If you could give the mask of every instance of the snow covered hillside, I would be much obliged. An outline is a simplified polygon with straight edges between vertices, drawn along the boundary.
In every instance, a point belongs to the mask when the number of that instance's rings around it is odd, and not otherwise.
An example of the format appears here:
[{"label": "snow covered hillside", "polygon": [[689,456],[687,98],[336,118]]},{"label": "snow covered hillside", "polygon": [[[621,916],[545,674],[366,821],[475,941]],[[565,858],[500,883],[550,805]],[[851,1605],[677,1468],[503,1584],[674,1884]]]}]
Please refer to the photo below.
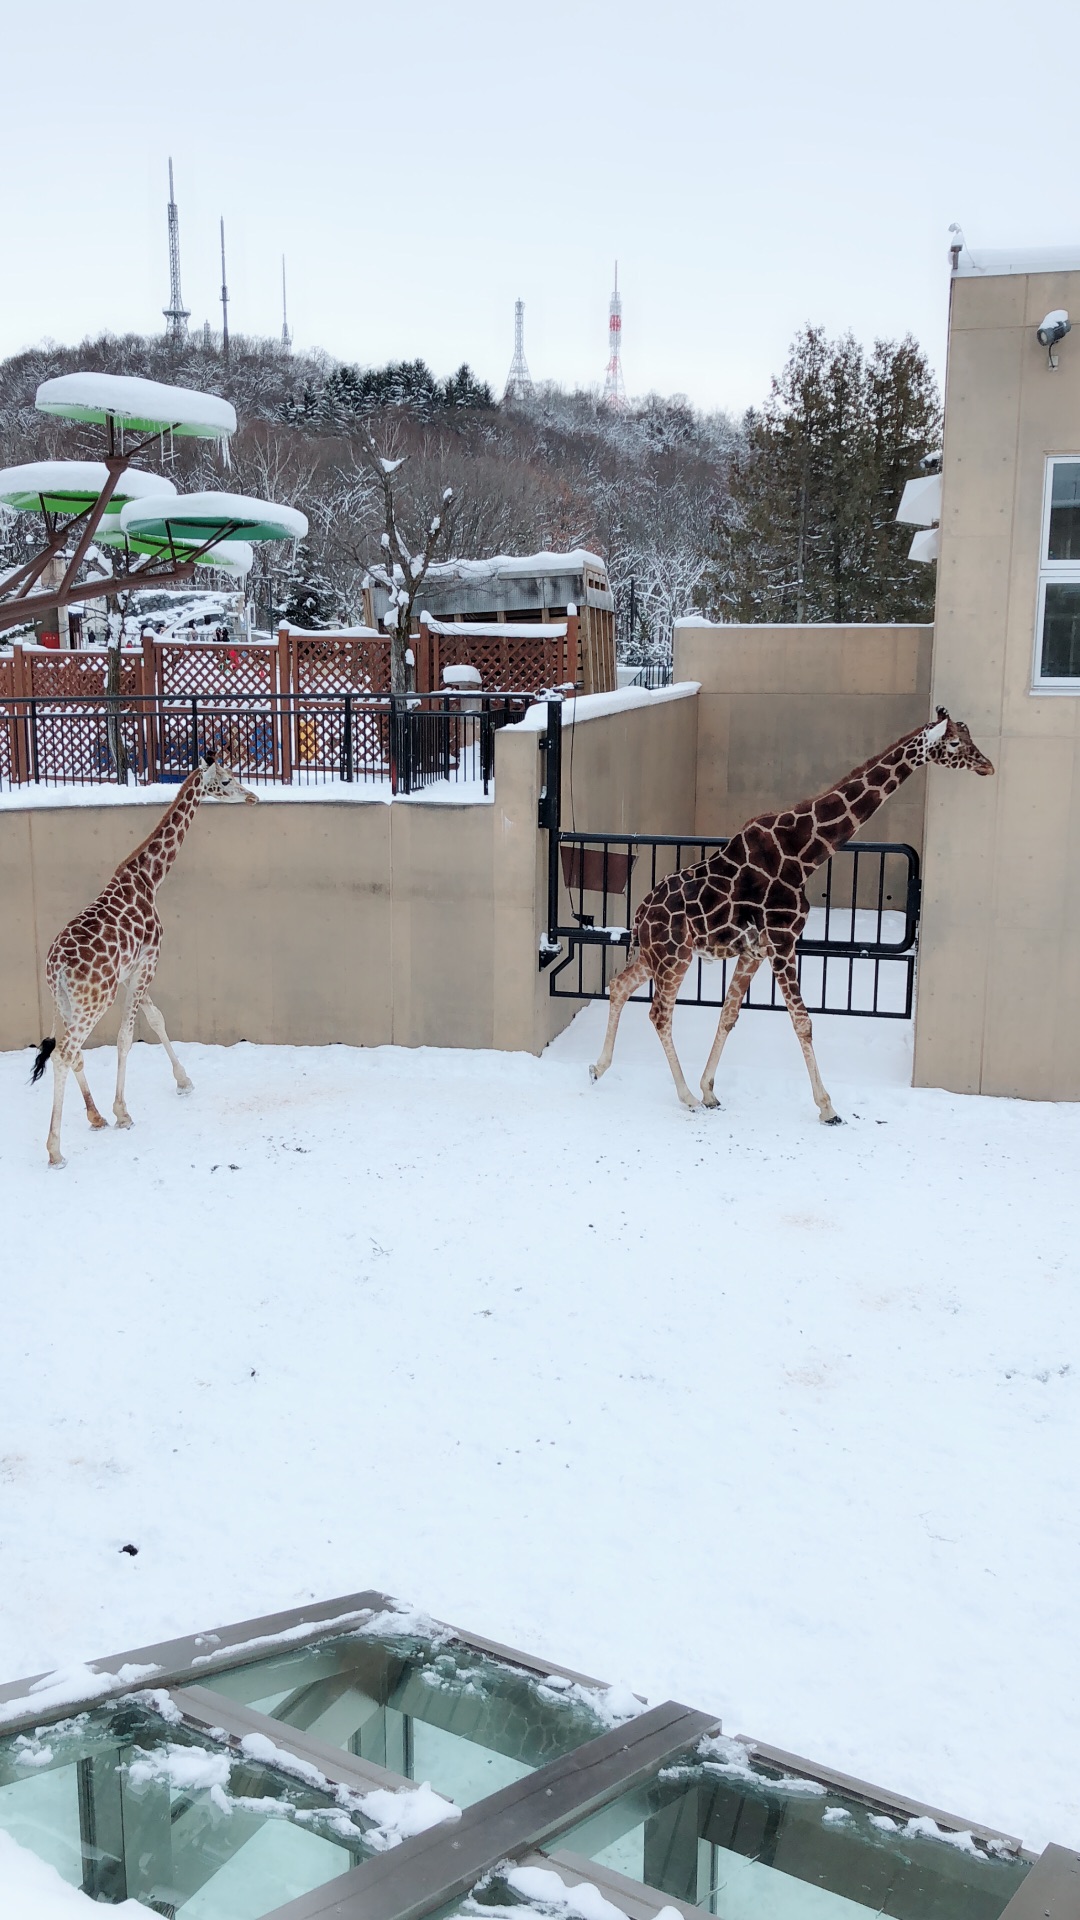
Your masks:
[{"label": "snow covered hillside", "polygon": [[[723,1059],[718,1114],[683,1112],[642,1007],[627,1009],[611,1074],[595,1089],[587,1080],[607,1009],[594,1006],[540,1059],[477,1053],[181,1047],[197,1092],[180,1102],[159,1048],[136,1046],[127,1078],[135,1131],[91,1135],[69,1087],[62,1175],[45,1167],[49,1085],[29,1090],[30,1053],[0,1055],[4,1334],[0,1355],[0,1677],[12,1679],[317,1597],[380,1586],[446,1619],[648,1693],[720,1712],[725,1724],[1019,1834],[1030,1844],[1080,1840],[1076,1791],[1075,1618],[1080,1566],[1076,1464],[1080,1434],[1080,1310],[1078,1295],[1080,1110],[909,1090],[910,1031],[900,1024],[822,1018],[815,1027],[821,1070],[846,1127],[820,1128],[790,1023],[767,1013],[743,1017]],[[701,1071],[714,1016],[683,1010],[675,1032],[691,1080]],[[98,1102],[112,1101],[113,1052],[87,1055]]]}]

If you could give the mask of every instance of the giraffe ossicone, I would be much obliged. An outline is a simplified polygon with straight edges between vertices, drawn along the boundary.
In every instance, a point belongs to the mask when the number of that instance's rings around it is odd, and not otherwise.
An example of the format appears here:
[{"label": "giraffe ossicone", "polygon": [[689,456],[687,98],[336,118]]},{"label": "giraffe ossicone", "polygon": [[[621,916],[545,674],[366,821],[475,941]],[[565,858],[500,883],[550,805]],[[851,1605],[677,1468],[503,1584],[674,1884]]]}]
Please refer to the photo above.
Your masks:
[{"label": "giraffe ossicone", "polygon": [[163,930],[156,906],[156,892],[174,862],[199,804],[206,797],[251,804],[258,800],[214,753],[209,751],[187,778],[152,834],[123,861],[96,899],[61,931],[49,948],[45,973],[56,1011],[52,1036],[40,1043],[31,1080],[39,1081],[50,1058],[53,1066],[53,1102],[48,1141],[49,1166],[61,1169],[66,1163],[60,1149],[60,1132],[66,1078],[73,1071],[81,1089],[91,1129],[103,1130],[108,1123],[95,1104],[85,1072],[82,1048],[122,987],[127,988],[124,1012],[117,1044],[117,1082],[113,1110],[116,1127],[127,1129],[133,1124],[124,1098],[126,1065],[140,1008],[168,1055],[179,1094],[189,1093],[192,1085],[171,1044],[160,1012],[147,996],[157,968]]},{"label": "giraffe ossicone", "polygon": [[821,794],[792,808],[751,818],[714,856],[664,878],[645,896],[635,916],[627,965],[611,984],[608,1022],[603,1048],[590,1073],[597,1082],[610,1066],[622,1010],[631,993],[650,979],[654,990],[649,1015],[668,1059],[679,1100],[692,1109],[699,1104],[686,1083],[672,1037],[672,1019],[679,988],[695,955],[735,960],[715,1038],[701,1081],[701,1105],[717,1108],[714,1083],[719,1060],[755,972],[768,959],[802,1049],[820,1119],[829,1126],[841,1123],[820,1077],[812,1042],[812,1024],[799,988],[796,948],[810,909],[805,887],[812,874],[862,826],[917,768],[929,764],[990,775],[995,768],[972,740],[968,728],[939,706],[936,720],[912,731]]}]

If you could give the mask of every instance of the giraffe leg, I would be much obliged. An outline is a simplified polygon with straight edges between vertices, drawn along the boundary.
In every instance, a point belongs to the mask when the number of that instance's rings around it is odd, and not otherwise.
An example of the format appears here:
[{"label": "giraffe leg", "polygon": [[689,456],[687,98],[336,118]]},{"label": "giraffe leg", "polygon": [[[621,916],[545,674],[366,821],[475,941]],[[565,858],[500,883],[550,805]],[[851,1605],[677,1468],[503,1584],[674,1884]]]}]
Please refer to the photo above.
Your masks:
[{"label": "giraffe leg", "polygon": [[590,1067],[590,1077],[595,1082],[606,1072],[611,1063],[619,1022],[624,1005],[633,991],[649,977],[649,966],[640,956],[625,967],[611,984],[609,992],[609,1014],[604,1043],[596,1063]]},{"label": "giraffe leg", "polygon": [[66,1080],[69,1068],[58,1045],[52,1054],[53,1077],[53,1100],[47,1146],[50,1168],[62,1170],[67,1164],[60,1147],[61,1124]]},{"label": "giraffe leg", "polygon": [[841,1116],[837,1115],[821,1079],[812,1044],[812,1024],[799,988],[797,966],[793,951],[770,954],[773,971],[781,990],[803,1053],[811,1083],[814,1098],[822,1125],[842,1125]]},{"label": "giraffe leg", "polygon": [[149,981],[144,974],[137,972],[132,974],[127,985],[125,1006],[117,1041],[117,1079],[113,1110],[117,1129],[130,1129],[134,1123],[126,1106],[125,1097],[126,1065],[132,1043],[136,1017]]},{"label": "giraffe leg", "polygon": [[673,1012],[679,988],[690,963],[689,957],[678,962],[664,973],[660,980],[654,981],[654,996],[650,1011],[650,1018],[669,1062],[679,1100],[691,1110],[699,1106],[685,1080],[672,1037]]},{"label": "giraffe leg", "polygon": [[100,1016],[100,1007],[91,1019],[84,1021],[74,1028],[64,1029],[62,1015],[58,1021],[59,1033],[57,1043],[52,1055],[53,1075],[53,1102],[47,1144],[50,1168],[62,1169],[67,1163],[61,1152],[61,1123],[67,1075],[74,1068],[80,1085],[84,1087],[89,1118],[91,1108],[96,1112],[83,1067],[81,1048]]},{"label": "giraffe leg", "polygon": [[193,1090],[193,1084],[179,1060],[169,1039],[162,1015],[154,1003],[144,996],[142,1003],[142,1010],[149,1025],[165,1049],[171,1065],[178,1093],[185,1094]]},{"label": "giraffe leg", "polygon": [[83,1057],[81,1050],[72,1062],[71,1066],[83,1096],[88,1120],[92,1130],[107,1129],[107,1121],[97,1108],[86,1075]]},{"label": "giraffe leg", "polygon": [[717,1108],[720,1104],[714,1093],[714,1080],[719,1061],[727,1039],[737,1021],[744,997],[763,957],[755,951],[740,955],[727,990],[714,1042],[700,1082],[704,1107]]}]

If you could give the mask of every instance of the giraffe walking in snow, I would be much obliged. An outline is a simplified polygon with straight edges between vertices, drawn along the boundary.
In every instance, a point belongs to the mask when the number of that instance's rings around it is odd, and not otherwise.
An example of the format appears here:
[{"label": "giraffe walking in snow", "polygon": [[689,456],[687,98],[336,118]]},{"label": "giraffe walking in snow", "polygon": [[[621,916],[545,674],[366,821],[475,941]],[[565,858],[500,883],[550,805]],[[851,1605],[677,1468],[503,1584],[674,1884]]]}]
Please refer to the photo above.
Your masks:
[{"label": "giraffe walking in snow", "polygon": [[654,985],[650,1016],[669,1062],[679,1099],[690,1108],[698,1105],[685,1080],[672,1038],[672,1016],[681,982],[695,954],[736,959],[716,1035],[700,1084],[704,1106],[717,1107],[713,1084],[720,1056],[754,974],[765,959],[770,962],[802,1048],[821,1122],[836,1126],[840,1119],[821,1080],[812,1044],[812,1025],[799,989],[796,945],[809,914],[806,881],[916,769],[928,763],[989,776],[995,768],[973,743],[968,728],[939,707],[936,722],[913,730],[820,795],[783,812],[757,815],[707,860],[665,877],[644,899],[635,917],[627,966],[611,984],[608,1024],[603,1049],[590,1074],[597,1081],[610,1067],[621,1011],[628,997],[649,978]]},{"label": "giraffe walking in snow", "polygon": [[187,778],[153,833],[121,864],[97,898],[56,936],[47,955],[46,976],[56,1009],[53,1036],[41,1042],[31,1079],[37,1083],[52,1056],[54,1079],[52,1115],[47,1143],[50,1167],[64,1167],[60,1144],[61,1120],[67,1072],[73,1071],[82,1093],[90,1126],[97,1131],[108,1126],[94,1101],[85,1072],[82,1049],[93,1030],[113,1002],[121,986],[126,987],[126,1002],[117,1044],[117,1080],[113,1111],[118,1129],[133,1125],[124,1097],[126,1064],[139,1008],[168,1054],[178,1091],[184,1095],[193,1087],[171,1044],[161,1014],[147,996],[157,968],[163,930],[156,906],[156,892],[173,863],[201,800],[207,796],[253,804],[258,796],[242,787],[231,772],[210,753]]}]

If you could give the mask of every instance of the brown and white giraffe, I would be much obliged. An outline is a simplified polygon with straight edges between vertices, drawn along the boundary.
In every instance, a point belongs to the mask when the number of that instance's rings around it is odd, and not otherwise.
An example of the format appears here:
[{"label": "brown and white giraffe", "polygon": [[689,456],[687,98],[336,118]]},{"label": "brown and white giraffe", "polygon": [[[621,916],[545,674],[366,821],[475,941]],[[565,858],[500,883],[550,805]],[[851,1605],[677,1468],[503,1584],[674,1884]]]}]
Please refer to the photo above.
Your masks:
[{"label": "brown and white giraffe", "polygon": [[691,1109],[698,1104],[686,1083],[672,1039],[672,1016],[680,985],[694,955],[736,959],[712,1049],[700,1083],[704,1106],[717,1107],[713,1084],[720,1056],[756,970],[767,959],[781,990],[804,1055],[821,1121],[832,1126],[840,1122],[821,1080],[812,1045],[812,1025],[799,989],[796,946],[809,912],[806,883],[817,868],[855,833],[916,769],[928,763],[990,775],[995,768],[973,743],[968,728],[939,707],[937,721],[912,731],[820,795],[785,811],[756,816],[710,858],[666,877],[644,898],[635,917],[627,966],[611,984],[608,1024],[603,1049],[590,1074],[597,1081],[610,1067],[621,1011],[629,995],[650,978],[654,986],[650,1017],[666,1053],[680,1100]]},{"label": "brown and white giraffe", "polygon": [[119,867],[96,899],[57,935],[47,954],[46,977],[56,1010],[53,1037],[44,1039],[36,1057],[31,1082],[40,1080],[50,1055],[53,1061],[54,1089],[48,1148],[50,1167],[61,1168],[66,1164],[60,1149],[60,1132],[66,1077],[73,1070],[82,1092],[90,1125],[95,1131],[108,1126],[92,1098],[81,1049],[123,985],[126,989],[126,1002],[117,1044],[117,1082],[113,1110],[117,1127],[128,1128],[133,1124],[124,1099],[126,1064],[140,1007],[167,1053],[179,1093],[190,1092],[192,1084],[173,1050],[160,1012],[147,996],[157,968],[163,930],[156,906],[156,891],[172,866],[201,800],[208,796],[251,803],[258,797],[242,787],[233,774],[211,754],[187,778],[154,831]]}]

